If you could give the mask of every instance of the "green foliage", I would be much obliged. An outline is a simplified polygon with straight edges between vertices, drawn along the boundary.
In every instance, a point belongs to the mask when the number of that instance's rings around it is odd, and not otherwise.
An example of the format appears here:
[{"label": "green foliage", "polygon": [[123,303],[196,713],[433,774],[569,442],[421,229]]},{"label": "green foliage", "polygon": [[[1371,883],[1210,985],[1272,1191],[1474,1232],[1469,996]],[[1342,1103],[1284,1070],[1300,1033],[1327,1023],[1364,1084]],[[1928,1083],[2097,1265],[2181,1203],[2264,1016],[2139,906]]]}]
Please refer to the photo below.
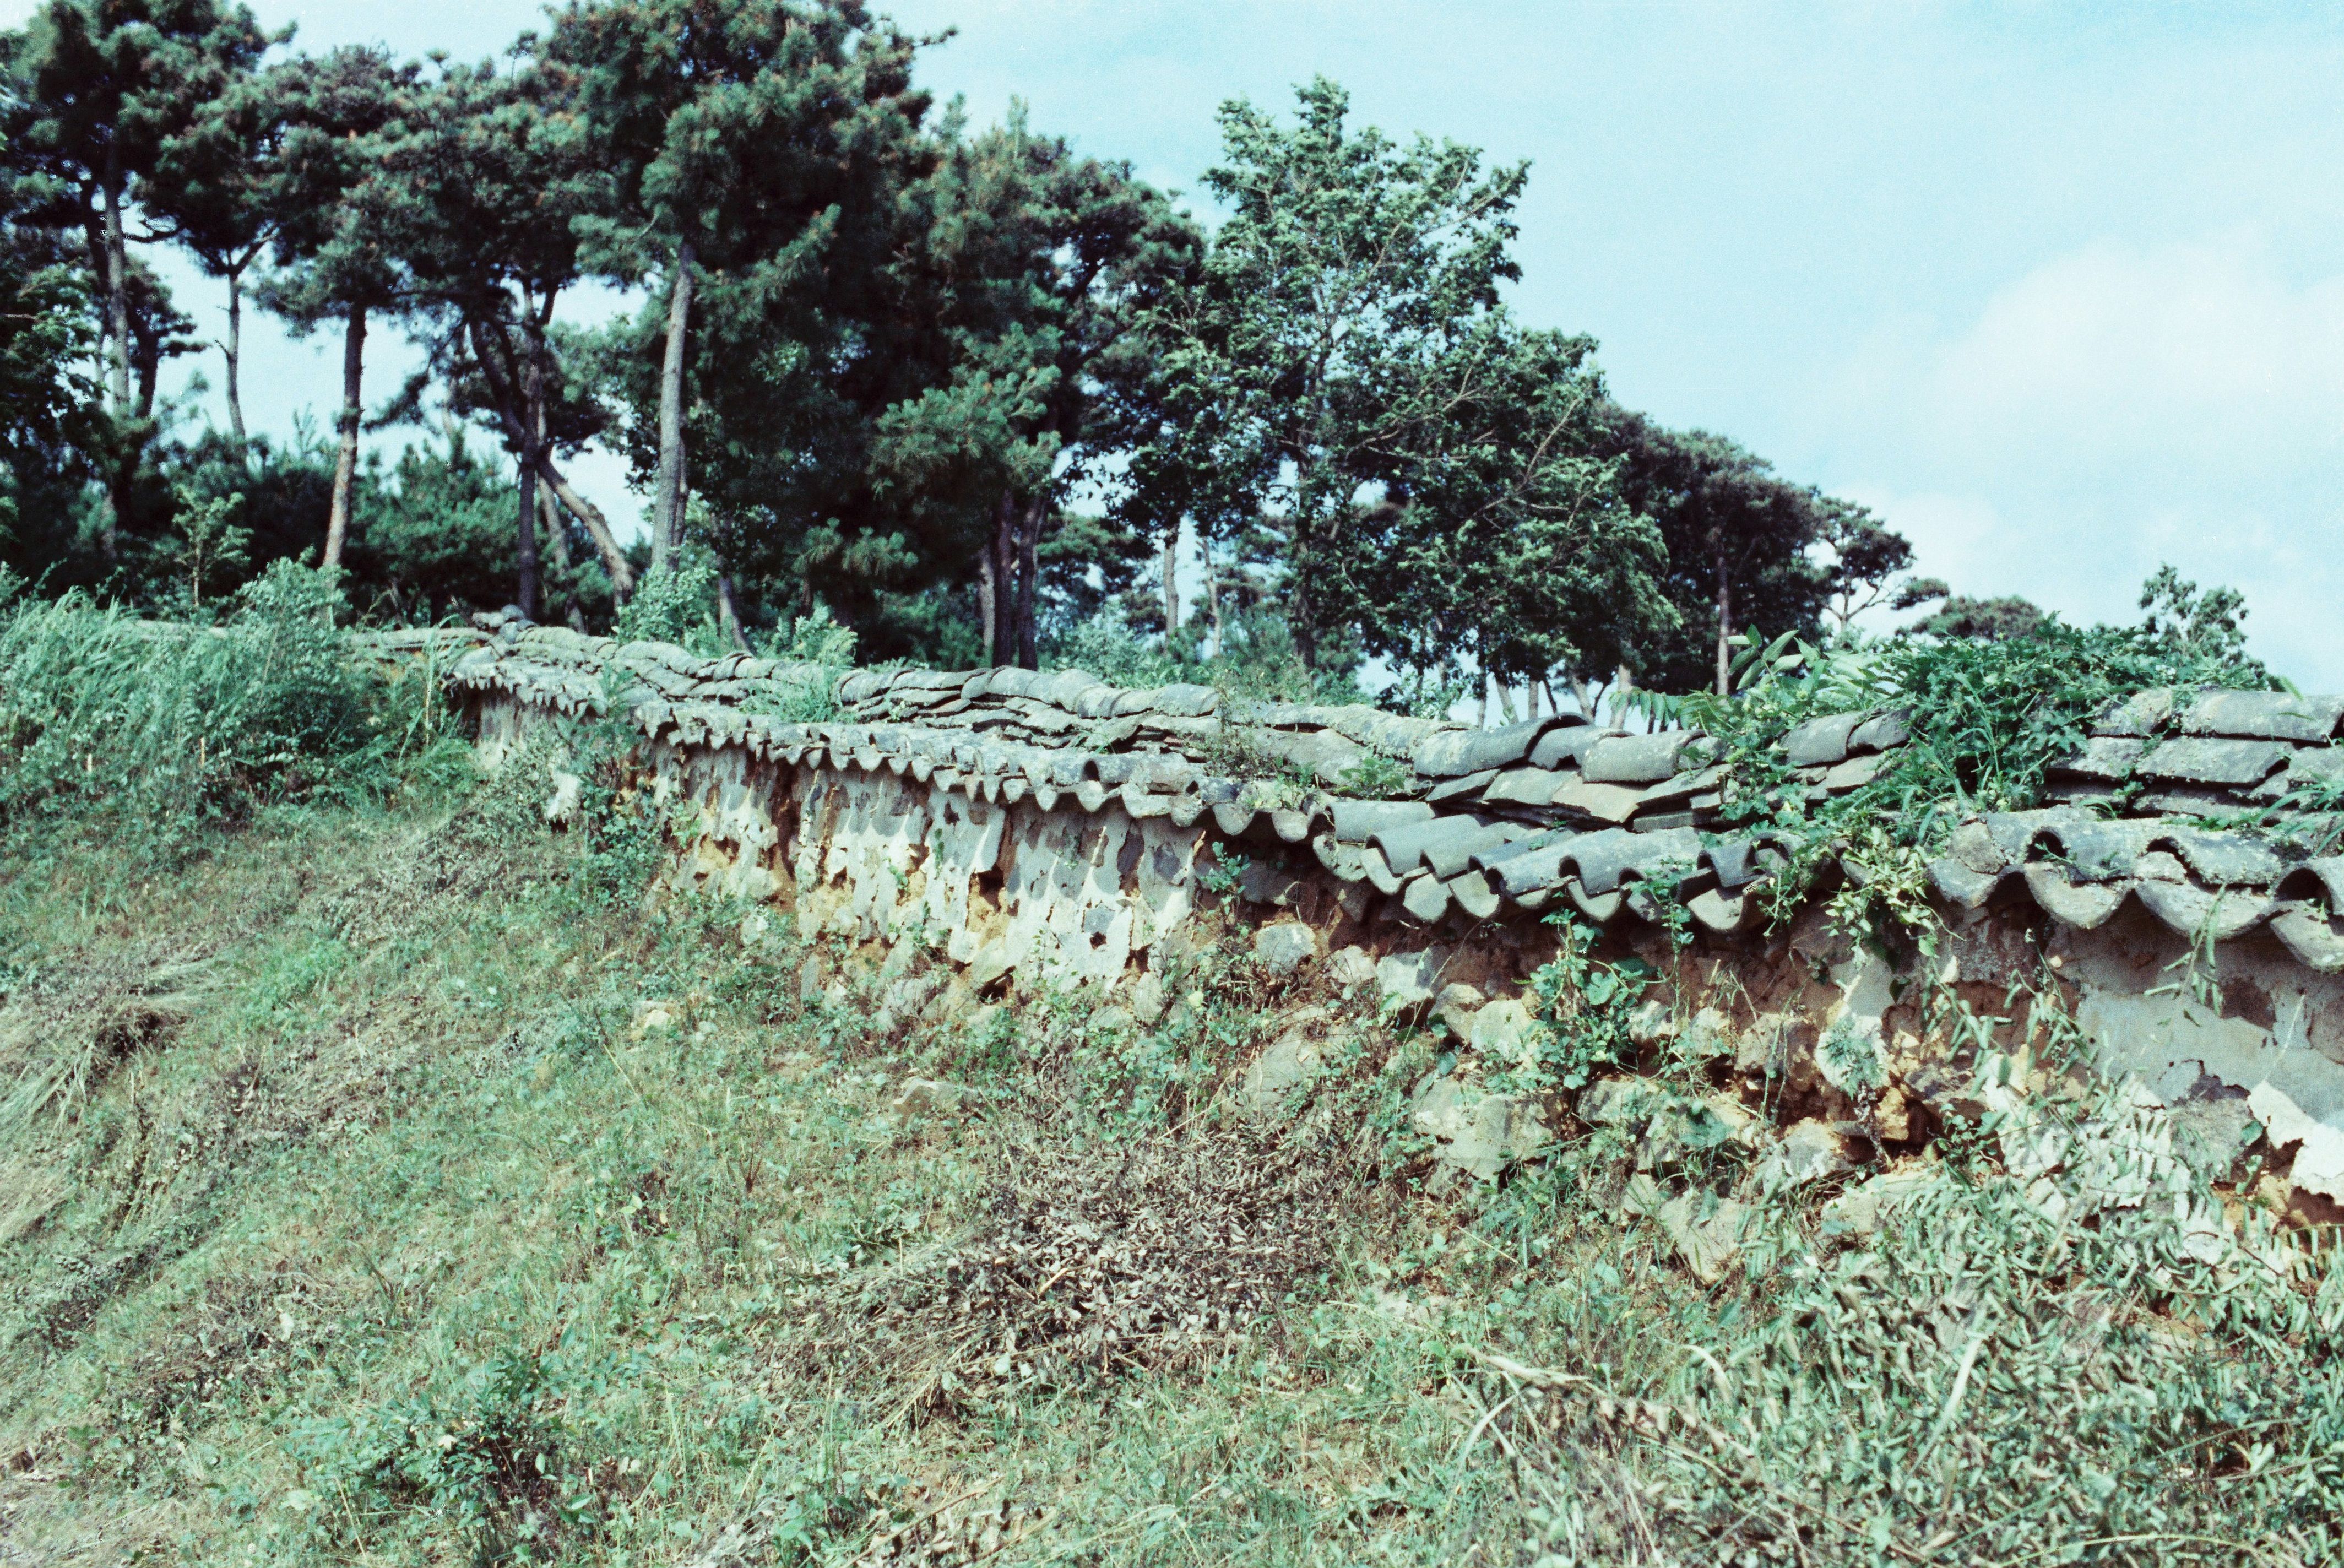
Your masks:
[{"label": "green foliage", "polygon": [[163,554],[186,572],[184,607],[189,618],[202,619],[207,582],[223,572],[233,572],[248,564],[251,530],[235,526],[230,521],[240,510],[245,500],[241,492],[202,500],[182,489],[176,525],[177,538],[167,543]]},{"label": "green foliage", "polygon": [[788,622],[786,640],[770,654],[775,659],[794,663],[811,663],[842,673],[854,664],[857,636],[854,630],[834,621],[827,606],[818,602],[811,612]]},{"label": "green foliage", "polygon": [[1545,1028],[1540,1033],[1535,1067],[1523,1064],[1511,1077],[1525,1089],[1581,1088],[1601,1071],[1632,1064],[1637,1055],[1629,1023],[1643,993],[1657,976],[1650,965],[1636,957],[1603,962],[1593,956],[1602,933],[1567,914],[1549,917],[1558,939],[1557,956],[1535,973],[1531,983]]},{"label": "green foliage", "polygon": [[1359,799],[1389,799],[1409,794],[1418,785],[1413,767],[1403,761],[1371,753],[1340,772],[1338,780],[1342,793]]},{"label": "green foliage", "polygon": [[1266,519],[1278,520],[1277,593],[1305,668],[1347,631],[1364,637],[1369,649],[1418,670],[1449,671],[1460,652],[1506,673],[1603,663],[1665,608],[1653,591],[1660,543],[1649,522],[1622,509],[1595,441],[1601,389],[1589,339],[1520,327],[1499,301],[1500,284],[1520,275],[1509,253],[1526,167],[1484,171],[1478,150],[1421,137],[1403,147],[1374,129],[1348,126],[1349,95],[1322,78],[1298,90],[1298,120],[1288,127],[1243,100],[1222,107],[1224,163],[1206,174],[1206,187],[1230,207],[1197,282],[1156,313],[1163,420],[1131,461],[1135,496],[1167,525],[1185,512],[1207,541],[1236,541]]},{"label": "green foliage", "polygon": [[[2093,717],[2146,688],[2268,688],[2269,673],[2243,652],[2239,605],[2222,590],[2205,594],[2161,572],[2143,594],[2148,615],[2137,626],[2075,628],[2049,617],[2021,637],[1851,639],[1820,647],[1785,636],[1761,649],[1742,639],[1732,695],[1636,693],[1635,706],[1662,722],[1698,727],[1713,736],[1730,779],[1720,825],[1772,835],[1789,859],[1769,891],[1778,915],[1798,906],[1825,866],[1845,858],[1863,868],[1862,879],[1836,897],[1834,913],[1852,930],[1883,918],[1907,925],[1925,925],[1925,854],[1970,813],[2024,809],[2037,804],[2048,768],[2080,747]],[[1813,805],[1777,744],[1787,730],[1814,716],[1889,709],[1905,713],[1912,737],[1864,786]]]},{"label": "green foliage", "polygon": [[240,590],[217,627],[146,622],[72,593],[52,603],[18,598],[0,619],[0,823],[19,844],[64,819],[94,814],[118,819],[162,850],[179,846],[203,823],[242,816],[264,804],[383,789],[447,734],[429,679],[384,684],[353,668],[335,621],[344,603],[333,578],[281,561]]},{"label": "green foliage", "polygon": [[621,642],[649,641],[674,644],[710,658],[731,649],[718,620],[715,590],[719,570],[714,556],[704,547],[687,542],[643,576],[633,596],[618,611],[611,634]]},{"label": "green foliage", "polygon": [[1196,875],[1199,885],[1208,892],[1224,898],[1231,897],[1240,886],[1251,865],[1250,857],[1232,849],[1225,843],[1216,840],[1209,846],[1212,856],[1209,864],[1200,855],[1196,865]]},{"label": "green foliage", "polygon": [[2029,601],[2016,595],[1981,600],[1962,594],[1948,597],[1936,612],[1912,628],[1915,633],[1945,638],[1995,640],[2028,635],[2043,622],[2046,613]]}]

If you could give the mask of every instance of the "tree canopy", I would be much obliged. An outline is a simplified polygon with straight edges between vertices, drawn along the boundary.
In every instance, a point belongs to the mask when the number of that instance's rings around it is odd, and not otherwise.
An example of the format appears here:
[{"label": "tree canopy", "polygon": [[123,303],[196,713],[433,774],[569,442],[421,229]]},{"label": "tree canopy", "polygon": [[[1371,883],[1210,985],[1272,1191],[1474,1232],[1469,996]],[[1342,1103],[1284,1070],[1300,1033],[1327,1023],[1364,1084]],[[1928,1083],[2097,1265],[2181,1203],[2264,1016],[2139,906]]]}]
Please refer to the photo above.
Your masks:
[{"label": "tree canopy", "polygon": [[[1885,521],[1788,477],[1723,435],[1668,430],[1613,400],[1588,335],[1523,321],[1507,301],[1527,165],[1492,164],[1475,147],[1358,125],[1343,88],[1321,78],[1297,88],[1291,115],[1231,101],[1198,217],[1119,162],[1035,126],[1022,105],[993,126],[935,107],[916,77],[922,41],[854,0],[568,0],[498,61],[400,61],[369,48],[305,55],[225,0],[46,0],[22,30],[0,37],[0,400],[9,559],[18,571],[151,604],[200,600],[288,554],[343,572],[366,613],[410,618],[511,600],[530,614],[605,625],[646,578],[713,585],[707,624],[741,644],[820,611],[846,622],[868,655],[1029,664],[1074,655],[1436,707],[1471,689],[1592,710],[1608,688],[1711,686],[1743,638],[1809,633],[1946,598]],[[343,375],[329,424],[279,441],[249,433],[240,348],[248,301],[298,330],[338,329]],[[190,426],[196,406],[158,389],[169,359],[217,347],[225,373],[225,433]],[[628,457],[643,517],[609,518],[571,482],[571,461],[598,440]],[[223,293],[227,329],[212,345],[149,262],[168,245]],[[369,333],[411,339],[424,370],[368,399]],[[422,426],[395,462],[365,452],[364,430]],[[1997,634],[1957,596],[1934,625],[1945,635]],[[618,312],[576,309],[596,289],[618,291]]]}]

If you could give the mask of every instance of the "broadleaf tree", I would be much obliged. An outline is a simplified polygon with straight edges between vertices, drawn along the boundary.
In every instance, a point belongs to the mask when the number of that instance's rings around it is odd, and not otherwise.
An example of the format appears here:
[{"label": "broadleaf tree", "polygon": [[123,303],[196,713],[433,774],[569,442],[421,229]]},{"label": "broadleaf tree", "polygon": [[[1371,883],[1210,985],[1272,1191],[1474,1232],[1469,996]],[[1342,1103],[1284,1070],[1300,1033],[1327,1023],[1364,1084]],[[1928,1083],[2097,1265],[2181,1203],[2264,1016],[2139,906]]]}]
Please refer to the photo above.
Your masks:
[{"label": "broadleaf tree", "polygon": [[1290,126],[1242,100],[1222,107],[1224,158],[1204,183],[1229,209],[1197,281],[1154,319],[1160,421],[1132,463],[1134,494],[1165,519],[1186,515],[1210,550],[1268,521],[1284,535],[1278,588],[1301,661],[1315,667],[1329,646],[1357,638],[1424,674],[1467,653],[1490,673],[1587,661],[1666,611],[1648,584],[1659,561],[1650,531],[1622,511],[1595,445],[1600,389],[1585,339],[1523,329],[1504,308],[1500,290],[1520,272],[1509,251],[1527,165],[1487,168],[1477,149],[1420,137],[1403,146],[1371,127],[1351,128],[1348,95],[1323,77],[1301,87]]}]

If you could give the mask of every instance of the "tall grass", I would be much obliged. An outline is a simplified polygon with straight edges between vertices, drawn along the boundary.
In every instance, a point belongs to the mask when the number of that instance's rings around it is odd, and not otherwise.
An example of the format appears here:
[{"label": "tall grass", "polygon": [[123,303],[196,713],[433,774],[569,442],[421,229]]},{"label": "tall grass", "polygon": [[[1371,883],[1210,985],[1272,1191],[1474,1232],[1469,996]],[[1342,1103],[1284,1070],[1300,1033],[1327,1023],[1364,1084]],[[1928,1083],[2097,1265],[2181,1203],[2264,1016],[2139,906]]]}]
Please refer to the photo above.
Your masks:
[{"label": "tall grass", "polygon": [[400,768],[447,737],[430,673],[387,683],[353,666],[337,622],[347,609],[334,576],[280,561],[238,592],[220,619],[210,624],[151,622],[75,592],[51,602],[21,597],[0,612],[0,832],[18,843],[66,817],[106,816],[134,826],[159,845],[179,842],[206,823],[242,818],[267,804],[379,791]]}]

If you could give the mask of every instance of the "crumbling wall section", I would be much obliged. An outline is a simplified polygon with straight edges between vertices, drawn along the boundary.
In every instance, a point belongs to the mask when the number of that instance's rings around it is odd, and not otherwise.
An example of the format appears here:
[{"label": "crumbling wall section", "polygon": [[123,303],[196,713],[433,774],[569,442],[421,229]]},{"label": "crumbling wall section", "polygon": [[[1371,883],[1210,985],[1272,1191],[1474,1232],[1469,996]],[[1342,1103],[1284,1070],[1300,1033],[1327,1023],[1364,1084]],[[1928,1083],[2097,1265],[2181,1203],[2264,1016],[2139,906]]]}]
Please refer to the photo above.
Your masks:
[{"label": "crumbling wall section", "polygon": [[[644,776],[678,826],[677,879],[772,908],[807,939],[895,952],[911,946],[950,969],[952,996],[1077,988],[1104,1005],[1129,1005],[1200,945],[1237,938],[1278,969],[1323,965],[1337,982],[1429,1019],[1456,1037],[1456,1068],[1420,1091],[1419,1118],[1456,1165],[1486,1175],[1536,1145],[1565,1104],[1475,1094],[1475,1077],[1517,1046],[1530,1011],[1525,987],[1558,948],[1550,916],[1599,927],[1610,956],[1641,956],[1662,976],[1640,1017],[1642,1042],[1710,1051],[1746,1101],[1874,1143],[1919,1148],[1947,1123],[1987,1109],[1976,1074],[1990,1057],[2011,1093],[2054,1094],[2082,1067],[2129,1078],[2219,1154],[2263,1140],[2299,1194],[2344,1201],[2344,953],[2327,891],[2344,883],[2335,865],[2283,861],[2255,842],[2184,823],[2094,820],[2073,806],[1982,820],[1956,835],[1951,864],[1935,870],[1942,928],[1930,939],[1870,949],[1833,928],[1819,905],[1772,930],[1753,916],[1764,845],[1708,838],[1685,812],[1638,824],[1627,795],[1590,797],[1628,811],[1630,824],[1569,827],[1435,809],[1430,800],[1262,800],[1167,750],[1114,755],[1029,744],[1057,711],[1036,696],[1006,697],[1029,743],[904,726],[763,724],[748,703],[637,693]],[[537,726],[591,710],[594,683],[531,668],[499,679],[495,644],[459,684],[477,717],[482,758],[495,765]],[[1489,788],[1508,776],[1501,752],[1594,754],[1568,725],[1546,731],[1567,743],[1418,725],[1419,750]],[[1638,744],[1598,772],[1659,774],[1634,786],[1656,803],[1706,810],[1717,779],[1695,775],[1673,794],[1688,738],[1602,736]],[[1101,739],[1203,721],[1103,694],[1086,677],[1061,682]],[[849,676],[948,707],[976,682]],[[1864,728],[1852,720],[1834,736],[1793,736],[1804,754],[1829,759]],[[686,679],[748,686],[767,677],[738,659]],[[689,655],[629,651],[633,667],[672,674]],[[1201,708],[1207,697],[1182,691],[1162,706]],[[565,798],[556,766],[548,805]]]}]

